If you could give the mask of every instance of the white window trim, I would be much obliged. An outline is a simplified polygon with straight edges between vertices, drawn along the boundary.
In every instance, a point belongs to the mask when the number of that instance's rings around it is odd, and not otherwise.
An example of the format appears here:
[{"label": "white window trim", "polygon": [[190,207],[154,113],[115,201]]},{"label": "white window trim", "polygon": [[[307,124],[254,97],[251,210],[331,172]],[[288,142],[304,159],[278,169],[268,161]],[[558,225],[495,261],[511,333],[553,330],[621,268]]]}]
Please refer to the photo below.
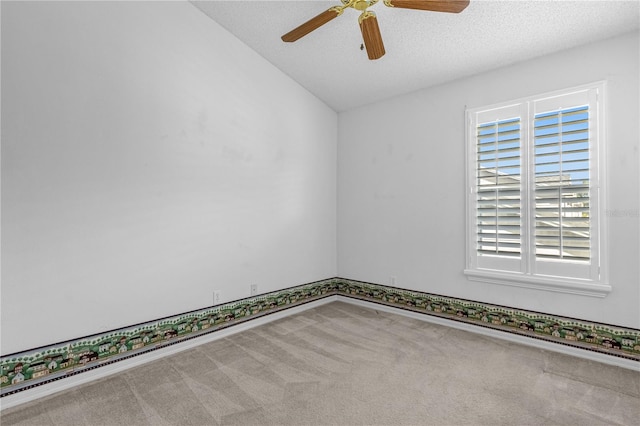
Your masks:
[{"label": "white window trim", "polygon": [[[606,81],[600,81],[593,83],[513,100],[497,104],[466,109],[466,182],[466,201],[467,209],[466,232],[466,266],[464,273],[470,281],[478,281],[488,283],[594,297],[605,297],[613,290],[608,281],[608,236],[606,175],[605,122]],[[593,148],[597,156],[593,169],[596,184],[592,186],[598,206],[592,211],[598,224],[598,232],[592,236],[592,244],[597,247],[599,267],[597,279],[586,279],[537,274],[531,272],[535,258],[528,253],[528,246],[524,249],[522,258],[526,272],[516,272],[478,267],[476,249],[476,195],[474,191],[476,175],[476,150],[475,139],[476,130],[472,125],[472,115],[478,112],[525,103],[532,103],[536,100],[564,95],[576,91],[597,88],[598,95],[596,106],[598,115],[596,144]],[[527,133],[528,140],[533,136],[533,126],[523,120],[523,132]],[[531,167],[530,149],[522,153],[523,160]],[[523,228],[530,231],[529,212],[523,220]],[[525,241],[530,237],[530,232],[526,233]],[[528,188],[523,195],[529,197]]]}]

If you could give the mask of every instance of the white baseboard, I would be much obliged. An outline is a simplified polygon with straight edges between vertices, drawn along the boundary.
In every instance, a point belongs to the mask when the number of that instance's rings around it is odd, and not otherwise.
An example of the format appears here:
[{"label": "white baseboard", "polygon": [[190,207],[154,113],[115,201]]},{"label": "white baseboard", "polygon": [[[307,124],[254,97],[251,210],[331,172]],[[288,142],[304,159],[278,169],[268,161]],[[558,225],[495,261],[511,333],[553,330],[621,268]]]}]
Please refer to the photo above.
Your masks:
[{"label": "white baseboard", "polygon": [[338,300],[347,303],[381,311],[400,315],[423,321],[437,324],[470,332],[538,348],[616,366],[636,371],[640,371],[640,362],[602,353],[583,349],[525,336],[447,319],[380,304],[373,302],[338,295]]},{"label": "white baseboard", "polygon": [[83,384],[103,378],[152,361],[210,342],[227,337],[276,320],[336,301],[338,296],[334,295],[325,298],[303,304],[266,315],[214,332],[136,356],[75,375],[64,378],[9,395],[0,398],[0,411],[63,391],[74,387]]}]

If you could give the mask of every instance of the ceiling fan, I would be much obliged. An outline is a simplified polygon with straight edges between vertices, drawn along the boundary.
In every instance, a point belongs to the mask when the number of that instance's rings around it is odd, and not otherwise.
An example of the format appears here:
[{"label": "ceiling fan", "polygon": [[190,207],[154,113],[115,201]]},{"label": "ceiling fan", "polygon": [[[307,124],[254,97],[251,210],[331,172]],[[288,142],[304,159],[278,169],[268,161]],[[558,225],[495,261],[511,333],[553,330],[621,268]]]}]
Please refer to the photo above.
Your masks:
[{"label": "ceiling fan", "polygon": [[[341,15],[346,8],[353,8],[362,12],[358,19],[369,60],[378,59],[384,55],[385,51],[380,31],[375,13],[366,9],[380,1],[378,0],[340,0],[343,5],[332,7],[304,23],[281,37],[284,42],[294,42],[335,18]],[[384,4],[389,7],[453,13],[459,13],[465,9],[471,1],[467,0],[383,0]]]}]

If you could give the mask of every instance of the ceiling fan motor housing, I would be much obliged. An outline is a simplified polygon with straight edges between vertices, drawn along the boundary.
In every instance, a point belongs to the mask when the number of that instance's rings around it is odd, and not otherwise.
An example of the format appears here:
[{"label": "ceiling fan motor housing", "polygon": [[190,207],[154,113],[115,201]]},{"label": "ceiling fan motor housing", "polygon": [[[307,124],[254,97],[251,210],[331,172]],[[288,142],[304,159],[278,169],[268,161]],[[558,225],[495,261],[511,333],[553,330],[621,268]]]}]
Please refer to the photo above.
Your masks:
[{"label": "ceiling fan motor housing", "polygon": [[373,2],[366,0],[357,0],[353,5],[354,8],[358,10],[363,11],[370,6]]}]

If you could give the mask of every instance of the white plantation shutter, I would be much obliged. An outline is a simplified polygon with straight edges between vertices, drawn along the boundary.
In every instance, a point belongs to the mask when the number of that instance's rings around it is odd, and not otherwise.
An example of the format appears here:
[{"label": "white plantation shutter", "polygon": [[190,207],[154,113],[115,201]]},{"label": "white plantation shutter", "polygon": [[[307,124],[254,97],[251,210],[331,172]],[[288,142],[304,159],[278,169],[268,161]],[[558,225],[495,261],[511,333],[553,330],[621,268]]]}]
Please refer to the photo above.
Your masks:
[{"label": "white plantation shutter", "polygon": [[521,250],[521,192],[520,117],[505,120],[483,123],[477,126],[477,199],[477,249],[479,254],[491,254],[507,256],[520,256]]},{"label": "white plantation shutter", "polygon": [[522,139],[528,128],[523,119],[527,115],[521,104],[512,104],[478,112],[471,117],[472,123],[473,155],[469,154],[469,168],[474,171],[468,176],[472,179],[470,191],[473,205],[473,222],[470,226],[473,237],[469,242],[474,251],[471,261],[476,267],[501,270],[518,271],[522,269],[523,230],[525,229],[522,219],[523,195],[523,162],[527,154],[522,145]]},{"label": "white plantation shutter", "polygon": [[547,288],[565,292],[602,296],[611,289],[606,280],[606,254],[603,249],[606,224],[602,199],[603,131],[602,123],[604,83],[591,85],[496,106],[467,110],[468,140],[467,156],[468,172],[467,274],[472,279],[537,288]]},{"label": "white plantation shutter", "polygon": [[543,258],[582,260],[586,261],[590,259],[590,236],[589,179],[590,175],[589,154],[589,106],[585,105],[572,108],[543,113],[535,115],[535,233],[536,257]]}]

